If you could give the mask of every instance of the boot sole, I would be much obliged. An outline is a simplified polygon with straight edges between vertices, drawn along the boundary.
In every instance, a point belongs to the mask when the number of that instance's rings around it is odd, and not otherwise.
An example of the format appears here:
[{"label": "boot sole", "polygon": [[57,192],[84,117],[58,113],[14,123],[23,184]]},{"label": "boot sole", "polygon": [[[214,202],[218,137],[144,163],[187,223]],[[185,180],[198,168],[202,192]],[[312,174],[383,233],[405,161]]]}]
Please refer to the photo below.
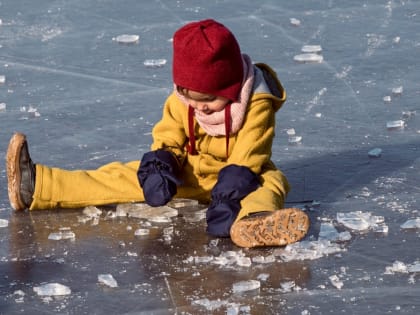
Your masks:
[{"label": "boot sole", "polygon": [[294,208],[287,208],[268,213],[260,216],[255,216],[239,220],[232,225],[230,233],[232,241],[238,246],[248,248],[266,246],[284,246],[299,241],[307,234],[310,224],[309,216],[301,210]]},{"label": "boot sole", "polygon": [[26,135],[19,133],[15,133],[10,140],[6,156],[7,175],[8,181],[8,194],[11,206],[16,210],[19,211],[26,209],[25,205],[21,199],[20,194],[21,176],[21,172],[19,162],[20,153],[23,145],[26,140]]}]

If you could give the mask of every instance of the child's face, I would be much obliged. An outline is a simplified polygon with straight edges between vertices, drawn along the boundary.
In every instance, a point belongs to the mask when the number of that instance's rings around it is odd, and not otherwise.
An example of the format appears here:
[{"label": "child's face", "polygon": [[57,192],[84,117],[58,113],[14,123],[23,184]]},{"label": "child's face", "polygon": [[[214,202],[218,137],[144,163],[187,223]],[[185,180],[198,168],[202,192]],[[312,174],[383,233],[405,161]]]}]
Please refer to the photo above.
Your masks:
[{"label": "child's face", "polygon": [[216,96],[188,90],[188,91],[182,93],[189,103],[194,109],[199,111],[207,115],[217,112],[222,111],[226,106],[229,102],[229,99],[220,96]]}]

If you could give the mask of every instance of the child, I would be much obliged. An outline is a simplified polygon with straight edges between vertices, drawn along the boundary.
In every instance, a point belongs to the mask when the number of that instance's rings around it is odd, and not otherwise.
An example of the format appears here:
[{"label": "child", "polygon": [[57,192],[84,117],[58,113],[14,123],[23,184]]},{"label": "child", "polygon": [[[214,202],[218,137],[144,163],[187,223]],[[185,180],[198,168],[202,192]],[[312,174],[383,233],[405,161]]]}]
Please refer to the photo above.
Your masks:
[{"label": "child", "polygon": [[210,19],[187,24],[175,32],[173,42],[173,73],[174,91],[165,102],[162,119],[153,128],[153,143],[150,151],[143,156],[141,160],[127,163],[114,162],[93,170],[82,170],[70,171],[32,163],[25,135],[17,133],[12,136],[6,156],[9,200],[15,210],[84,207],[90,205],[101,205],[144,201],[152,206],[164,205],[174,197],[196,199],[209,204],[206,216],[208,234],[219,237],[230,237],[235,244],[242,247],[273,246],[282,246],[302,239],[308,231],[309,219],[303,211],[294,208],[282,209],[289,186],[286,178],[271,161],[271,150],[275,129],[275,114],[286,100],[286,94],[274,71],[265,64],[253,65],[249,57],[242,53],[234,36],[224,25]]}]

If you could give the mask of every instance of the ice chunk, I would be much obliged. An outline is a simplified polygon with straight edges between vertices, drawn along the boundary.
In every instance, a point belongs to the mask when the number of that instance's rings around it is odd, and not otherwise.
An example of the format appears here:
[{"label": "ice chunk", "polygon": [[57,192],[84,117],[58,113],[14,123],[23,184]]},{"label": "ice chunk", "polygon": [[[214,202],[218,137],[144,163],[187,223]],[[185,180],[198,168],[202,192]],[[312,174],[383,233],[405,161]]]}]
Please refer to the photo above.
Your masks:
[{"label": "ice chunk", "polygon": [[318,53],[322,51],[322,47],[319,45],[304,45],[301,50],[304,53]]},{"label": "ice chunk", "polygon": [[337,275],[333,275],[329,277],[329,279],[332,285],[335,287],[340,290],[343,286],[344,285],[343,281],[341,281]]},{"label": "ice chunk", "polygon": [[287,262],[297,260],[313,260],[331,254],[346,251],[337,244],[333,243],[327,240],[319,240],[317,241],[303,241],[287,245],[285,248],[281,248],[274,250],[273,255],[278,256],[282,259],[280,260]]},{"label": "ice chunk", "polygon": [[6,82],[6,78],[5,75],[0,75],[0,84],[4,84]]},{"label": "ice chunk", "polygon": [[302,136],[290,136],[288,139],[289,144],[297,144],[301,143],[302,140]]},{"label": "ice chunk", "polygon": [[270,276],[270,275],[266,273],[262,273],[258,275],[257,278],[258,280],[262,281],[266,281]]},{"label": "ice chunk", "polygon": [[296,285],[294,281],[288,281],[280,283],[280,286],[281,292],[287,293],[288,292],[292,292],[294,288]]},{"label": "ice chunk", "polygon": [[382,153],[382,149],[380,148],[373,148],[375,149],[371,149],[368,153],[368,156],[371,157],[376,157],[374,158],[380,157]]},{"label": "ice chunk", "polygon": [[294,18],[290,18],[290,24],[294,26],[299,26],[301,25],[301,21],[298,19]]},{"label": "ice chunk", "polygon": [[195,206],[199,205],[199,204],[198,200],[182,198],[175,198],[166,204],[170,207],[177,208],[191,206]]},{"label": "ice chunk", "polygon": [[71,294],[71,289],[68,287],[59,283],[48,283],[43,285],[35,287],[33,289],[35,293],[40,296],[60,296],[67,295]]},{"label": "ice chunk", "polygon": [[241,281],[234,283],[232,289],[233,293],[239,293],[243,292],[256,290],[260,288],[260,281],[256,280],[247,280],[245,281]]},{"label": "ice chunk", "polygon": [[392,94],[395,95],[401,95],[403,92],[403,87],[401,86],[396,87],[392,88]]},{"label": "ice chunk", "polygon": [[319,238],[321,240],[327,240],[332,242],[339,241],[347,241],[351,239],[351,234],[347,231],[339,233],[335,228],[332,223],[322,223],[320,227]]},{"label": "ice chunk", "polygon": [[71,229],[64,227],[66,228],[60,228],[60,231],[58,232],[54,232],[49,234],[48,239],[53,240],[63,240],[67,239],[74,240],[75,238],[75,233],[70,230]]},{"label": "ice chunk", "polygon": [[6,109],[6,103],[0,103],[0,112],[3,111],[7,110]]},{"label": "ice chunk", "polygon": [[150,234],[150,230],[149,229],[139,228],[140,229],[136,229],[134,233],[135,236],[145,236]]},{"label": "ice chunk", "polygon": [[414,273],[419,273],[420,271],[420,262],[416,262],[414,263],[409,265],[407,269],[409,271],[407,272]]},{"label": "ice chunk", "polygon": [[207,309],[205,310],[212,311],[213,311],[227,304],[227,302],[219,299],[215,300],[209,300],[208,298],[205,298],[201,299],[195,300],[191,303],[194,305],[202,306],[203,307]]},{"label": "ice chunk", "polygon": [[5,227],[7,227],[9,223],[9,221],[5,219],[0,219],[0,228]]},{"label": "ice chunk", "polygon": [[287,129],[286,132],[288,135],[289,136],[295,136],[296,134],[295,129],[293,128],[289,129]]},{"label": "ice chunk", "polygon": [[347,227],[353,230],[362,231],[368,230],[370,228],[375,228],[379,224],[383,224],[385,218],[381,216],[373,216],[370,212],[354,211],[355,212],[341,213],[337,213],[337,221]]},{"label": "ice chunk", "polygon": [[116,41],[117,42],[123,44],[133,44],[138,43],[139,39],[139,35],[129,34],[123,34],[118,36],[112,39]]},{"label": "ice chunk", "polygon": [[420,229],[420,217],[417,218],[408,220],[400,226],[403,229]]},{"label": "ice chunk", "polygon": [[394,121],[388,121],[386,124],[386,126],[388,130],[401,129],[405,128],[405,122],[402,120],[396,120]]},{"label": "ice chunk", "polygon": [[297,62],[302,63],[319,63],[323,62],[323,56],[318,54],[312,53],[305,53],[303,54],[299,54],[294,56],[294,60]]},{"label": "ice chunk", "polygon": [[248,267],[252,265],[252,262],[250,258],[248,257],[237,257],[236,262],[238,266],[244,267]]},{"label": "ice chunk", "polygon": [[163,67],[167,62],[167,60],[165,59],[148,59],[143,62],[143,64],[147,67]]},{"label": "ice chunk", "polygon": [[90,218],[99,217],[102,213],[102,211],[96,207],[94,206],[88,206],[83,209],[83,214]]},{"label": "ice chunk", "polygon": [[384,102],[387,103],[391,102],[392,100],[391,96],[387,95],[389,96],[384,96],[383,99]]},{"label": "ice chunk", "polygon": [[408,271],[407,265],[404,263],[400,261],[395,261],[392,266],[389,266],[385,268],[385,274],[393,274],[396,272],[403,273],[407,273]]},{"label": "ice chunk", "polygon": [[141,218],[143,219],[150,220],[156,222],[170,222],[169,218],[174,217],[178,215],[178,210],[175,209],[168,206],[154,207],[149,206],[145,203],[132,203],[128,204],[119,204],[117,207],[117,212],[121,213],[123,212],[127,213],[129,217]]},{"label": "ice chunk", "polygon": [[183,218],[186,222],[195,223],[193,222],[198,222],[205,219],[206,217],[206,213],[207,209],[203,209],[203,210],[196,211],[185,213]]},{"label": "ice chunk", "polygon": [[99,274],[98,277],[98,282],[103,284],[112,288],[118,287],[117,281],[114,278],[111,274]]}]

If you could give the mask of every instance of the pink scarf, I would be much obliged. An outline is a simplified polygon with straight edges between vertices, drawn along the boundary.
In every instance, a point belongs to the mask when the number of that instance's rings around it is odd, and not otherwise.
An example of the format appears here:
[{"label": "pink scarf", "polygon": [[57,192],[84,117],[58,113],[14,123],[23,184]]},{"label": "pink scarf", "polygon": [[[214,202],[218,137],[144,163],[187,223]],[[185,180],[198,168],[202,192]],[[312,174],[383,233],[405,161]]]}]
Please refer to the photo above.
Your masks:
[{"label": "pink scarf", "polygon": [[[254,68],[251,60],[249,56],[243,54],[244,75],[239,100],[238,102],[231,103],[230,108],[230,120],[231,124],[230,128],[226,128],[225,123],[225,110],[207,115],[198,111],[194,111],[196,119],[200,126],[204,129],[206,133],[212,136],[225,135],[226,137],[226,130],[229,130],[230,134],[236,134],[242,126],[254,82]],[[177,92],[175,87],[176,94],[187,108],[189,105],[186,99]]]}]

